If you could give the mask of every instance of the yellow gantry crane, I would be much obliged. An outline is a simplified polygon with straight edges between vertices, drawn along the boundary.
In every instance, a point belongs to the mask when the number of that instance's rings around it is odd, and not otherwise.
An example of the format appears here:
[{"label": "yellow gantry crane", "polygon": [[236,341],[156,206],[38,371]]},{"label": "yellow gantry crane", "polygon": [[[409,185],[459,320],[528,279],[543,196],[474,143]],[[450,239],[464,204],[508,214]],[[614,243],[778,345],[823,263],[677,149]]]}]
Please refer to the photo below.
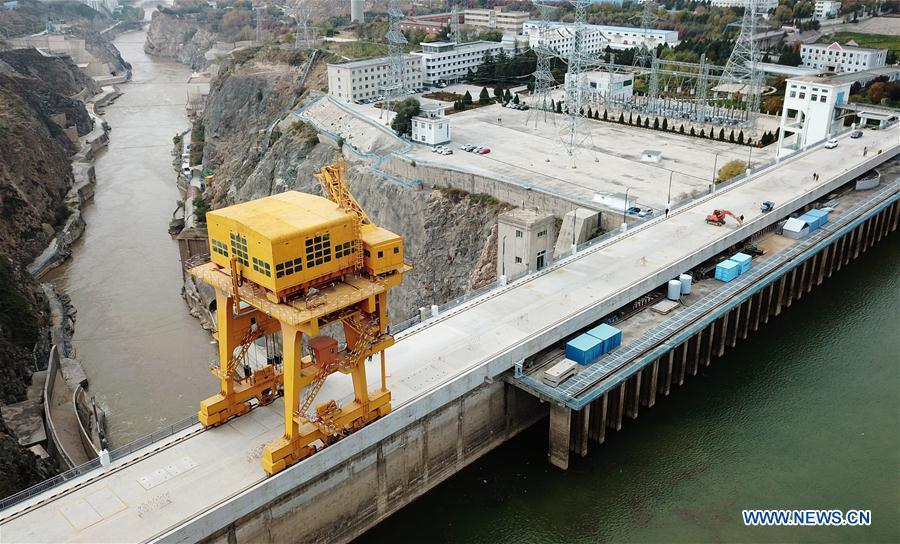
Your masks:
[{"label": "yellow gantry crane", "polygon": [[[317,175],[327,198],[291,191],[209,212],[207,216],[211,261],[188,269],[191,274],[216,288],[219,361],[213,372],[220,380],[220,393],[202,401],[198,417],[205,426],[216,426],[249,411],[254,398],[258,404],[268,404],[284,393],[284,436],[264,447],[262,465],[272,475],[389,412],[391,395],[387,388],[384,350],[395,342],[387,332],[387,293],[411,267],[404,262],[402,237],[373,224],[347,188],[347,163],[341,158],[335,163],[324,167]],[[337,371],[352,376],[354,400],[341,406],[333,399],[312,407],[329,376]],[[251,368],[246,362],[257,341],[264,338],[276,345],[280,335],[282,356],[269,357],[261,367]],[[366,375],[366,361],[380,355],[381,387],[369,391]],[[319,333],[322,328],[340,322],[346,347],[341,348],[337,339]],[[303,356],[304,334],[309,355]]]}]

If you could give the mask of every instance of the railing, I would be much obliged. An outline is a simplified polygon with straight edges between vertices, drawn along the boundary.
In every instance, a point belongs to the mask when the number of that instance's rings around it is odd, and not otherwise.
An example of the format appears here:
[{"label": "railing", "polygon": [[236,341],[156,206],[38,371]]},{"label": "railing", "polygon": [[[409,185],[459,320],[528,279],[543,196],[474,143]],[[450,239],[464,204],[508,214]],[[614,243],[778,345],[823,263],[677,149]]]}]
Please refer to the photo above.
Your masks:
[{"label": "railing", "polygon": [[[101,467],[101,462],[99,458],[95,459],[52,477],[26,489],[0,500],[0,511],[27,500],[52,488],[75,479]],[[111,451],[109,458],[113,461],[121,459],[154,443],[174,435],[198,423],[196,414],[191,416]]]}]

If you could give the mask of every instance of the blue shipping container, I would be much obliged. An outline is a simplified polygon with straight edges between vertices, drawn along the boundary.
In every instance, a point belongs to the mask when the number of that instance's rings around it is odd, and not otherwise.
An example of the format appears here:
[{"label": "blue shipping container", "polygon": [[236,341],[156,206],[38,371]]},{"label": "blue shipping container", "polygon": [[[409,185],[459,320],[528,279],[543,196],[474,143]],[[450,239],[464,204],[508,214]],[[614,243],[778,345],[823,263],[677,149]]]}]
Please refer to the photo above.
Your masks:
[{"label": "blue shipping container", "polygon": [[621,344],[621,330],[607,324],[602,324],[587,331],[587,334],[599,339],[603,342],[603,354],[610,352]]},{"label": "blue shipping container", "polygon": [[603,342],[599,339],[587,334],[581,334],[581,335],[569,341],[566,345],[566,358],[583,365],[590,364],[602,355]]},{"label": "blue shipping container", "polygon": [[823,225],[828,222],[828,218],[829,212],[822,210],[814,209],[807,212],[806,215],[808,215],[817,218],[818,222],[817,228]]},{"label": "blue shipping container", "polygon": [[819,224],[819,220],[818,218],[808,214],[802,214],[798,219],[807,223],[810,228],[810,232],[812,232],[818,228]]},{"label": "blue shipping container", "polygon": [[741,265],[740,273],[742,274],[750,270],[752,263],[752,257],[749,255],[741,253],[737,253],[729,259],[736,262]]},{"label": "blue shipping container", "polygon": [[731,260],[726,260],[716,265],[715,279],[725,282],[729,282],[737,278],[740,274],[740,264]]}]

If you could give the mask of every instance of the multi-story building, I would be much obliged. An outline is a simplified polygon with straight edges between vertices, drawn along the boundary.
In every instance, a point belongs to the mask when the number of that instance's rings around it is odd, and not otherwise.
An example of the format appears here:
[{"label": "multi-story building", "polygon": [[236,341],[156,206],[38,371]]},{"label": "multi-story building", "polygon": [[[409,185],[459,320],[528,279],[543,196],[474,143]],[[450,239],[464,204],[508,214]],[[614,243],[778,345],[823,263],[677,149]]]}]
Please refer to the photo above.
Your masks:
[{"label": "multi-story building", "polygon": [[446,42],[427,42],[421,43],[422,51],[411,53],[420,60],[424,73],[424,82],[428,84],[434,84],[440,81],[450,82],[459,80],[466,76],[469,70],[475,70],[482,62],[486,54],[495,55],[506,48],[501,42],[480,41],[466,43]]},{"label": "multi-story building", "polygon": [[829,45],[823,44],[802,45],[800,50],[802,66],[813,68],[826,72],[840,73],[845,72],[855,72],[877,68],[885,66],[887,49],[876,49],[857,47],[853,41],[843,46],[836,42]]},{"label": "multi-story building", "polygon": [[500,7],[496,7],[492,9],[464,9],[465,25],[480,29],[499,30],[506,35],[515,35],[522,34],[523,30],[523,26],[530,16],[530,13],[525,11],[502,11]]},{"label": "multi-story building", "polygon": [[[747,0],[710,0],[710,5],[717,7],[725,7],[744,8],[747,4]],[[766,13],[775,9],[778,7],[778,0],[758,0],[758,9],[760,13]]]},{"label": "multi-story building", "polygon": [[420,113],[411,119],[412,133],[412,140],[432,146],[449,142],[451,138],[450,121],[444,114],[444,109],[442,105],[423,105],[420,109]]},{"label": "multi-story building", "polygon": [[[353,102],[376,97],[384,94],[384,89],[390,82],[391,67],[388,57],[380,57],[339,64],[327,64],[329,94],[344,101]],[[423,85],[423,75],[421,58],[414,55],[404,55],[405,67],[403,74],[405,86],[410,89],[420,89]]]},{"label": "multi-story building", "polygon": [[552,215],[521,208],[517,208],[498,215],[498,230],[497,273],[505,278],[515,278],[526,273],[541,270],[552,262],[556,232],[556,218]]},{"label": "multi-story building", "polygon": [[[438,13],[428,15],[407,17],[399,22],[400,29],[403,31],[416,30],[421,30],[429,34],[434,34],[439,33],[450,26],[453,13]],[[460,26],[464,23],[464,15],[460,13],[455,14],[459,19]]]},{"label": "multi-story building", "polygon": [[828,19],[835,18],[840,12],[842,5],[840,1],[834,0],[816,0],[814,11],[814,19]]},{"label": "multi-story building", "polygon": [[[654,48],[660,45],[673,47],[679,44],[677,31],[671,30],[645,29],[638,28],[603,25],[586,25],[586,34],[583,39],[586,50],[590,53],[599,53],[608,46],[614,49],[627,49],[637,47],[643,43],[649,48]],[[531,20],[525,23],[523,31],[528,36],[530,46],[547,46],[563,55],[568,54],[574,42],[574,24]]]},{"label": "multi-story building", "polygon": [[779,134],[778,156],[782,157],[831,137],[839,124],[839,107],[847,103],[853,79],[848,74],[841,76],[805,76],[786,80],[786,87]]}]

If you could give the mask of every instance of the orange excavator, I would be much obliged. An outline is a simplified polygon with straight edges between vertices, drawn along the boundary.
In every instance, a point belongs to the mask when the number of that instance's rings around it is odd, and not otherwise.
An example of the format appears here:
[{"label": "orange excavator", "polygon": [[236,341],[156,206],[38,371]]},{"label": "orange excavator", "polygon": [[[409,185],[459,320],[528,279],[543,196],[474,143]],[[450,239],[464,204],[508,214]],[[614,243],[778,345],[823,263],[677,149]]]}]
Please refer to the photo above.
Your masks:
[{"label": "orange excavator", "polygon": [[719,226],[723,226],[726,221],[726,216],[729,216],[735,219],[739,225],[742,224],[743,216],[738,216],[729,210],[719,209],[715,209],[706,219],[706,223],[709,224]]}]

